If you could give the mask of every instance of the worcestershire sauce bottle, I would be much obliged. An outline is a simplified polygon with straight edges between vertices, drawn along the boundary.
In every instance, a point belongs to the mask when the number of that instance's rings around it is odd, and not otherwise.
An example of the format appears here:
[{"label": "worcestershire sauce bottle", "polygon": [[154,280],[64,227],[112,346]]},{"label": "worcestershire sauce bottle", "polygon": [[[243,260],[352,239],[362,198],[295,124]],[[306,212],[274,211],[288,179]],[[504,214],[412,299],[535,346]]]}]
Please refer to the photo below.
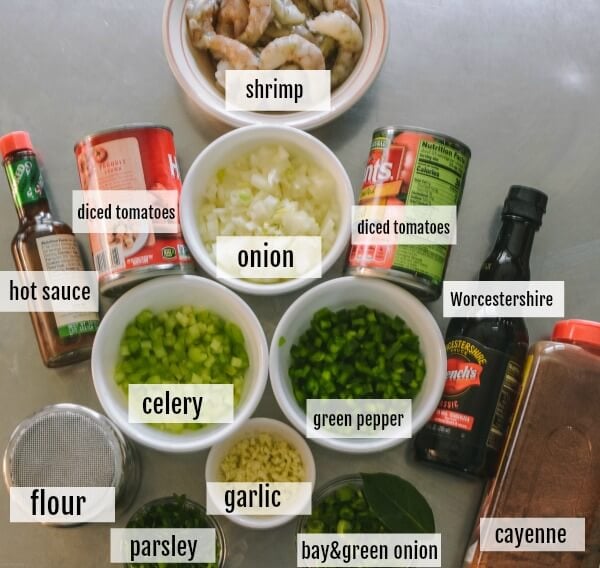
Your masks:
[{"label": "worcestershire sauce bottle", "polygon": [[[417,458],[464,472],[483,477],[494,476],[521,385],[521,373],[528,347],[528,332],[523,318],[455,318],[450,321],[446,332],[447,378],[442,398],[430,421],[415,438]],[[535,233],[540,227],[542,218],[546,210],[547,196],[539,190],[521,186],[512,186],[505,201],[502,213],[502,226],[493,250],[480,269],[479,280],[510,281],[526,281],[530,279],[529,260]]]}]

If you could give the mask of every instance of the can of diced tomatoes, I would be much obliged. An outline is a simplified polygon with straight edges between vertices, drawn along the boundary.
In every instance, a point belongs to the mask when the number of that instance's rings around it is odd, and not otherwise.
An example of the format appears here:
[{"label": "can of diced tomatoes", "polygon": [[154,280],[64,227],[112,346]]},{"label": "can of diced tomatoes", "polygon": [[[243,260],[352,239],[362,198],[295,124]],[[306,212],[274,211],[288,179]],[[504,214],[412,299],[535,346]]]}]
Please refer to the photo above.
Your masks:
[{"label": "can of diced tomatoes", "polygon": [[[359,198],[359,205],[394,205],[459,206],[463,191],[471,151],[466,145],[451,137],[424,129],[396,127],[383,127],[374,132]],[[376,277],[390,280],[408,289],[421,299],[428,301],[436,299],[440,296],[450,249],[448,245],[375,245],[351,245],[347,261],[346,273],[352,275]]]},{"label": "can of diced tomatoes", "polygon": [[[177,205],[181,189],[181,181],[172,132],[168,127],[150,124],[132,124],[117,127],[86,136],[74,146],[82,190],[168,190],[177,192]],[[158,276],[193,272],[193,263],[185,244],[180,230],[169,233],[157,232],[150,221],[144,233],[128,231],[126,226],[107,233],[90,233],[90,246],[99,279],[100,292],[108,296],[116,296],[140,282]]]}]

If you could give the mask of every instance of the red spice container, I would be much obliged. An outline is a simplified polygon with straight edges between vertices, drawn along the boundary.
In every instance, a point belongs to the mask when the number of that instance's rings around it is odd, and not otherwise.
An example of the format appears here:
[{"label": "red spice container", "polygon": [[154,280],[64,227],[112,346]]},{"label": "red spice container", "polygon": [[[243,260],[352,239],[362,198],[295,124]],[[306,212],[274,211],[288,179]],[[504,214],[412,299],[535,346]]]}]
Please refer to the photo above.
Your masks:
[{"label": "red spice container", "polygon": [[[553,567],[570,568],[597,567],[600,562],[600,323],[581,320],[569,320],[556,323],[551,340],[536,343],[530,352],[525,371],[526,379],[497,477],[491,483],[478,515],[478,522],[465,558],[464,566],[470,568],[524,568]],[[586,552],[482,552],[479,547],[479,519],[485,517],[585,517]]]}]

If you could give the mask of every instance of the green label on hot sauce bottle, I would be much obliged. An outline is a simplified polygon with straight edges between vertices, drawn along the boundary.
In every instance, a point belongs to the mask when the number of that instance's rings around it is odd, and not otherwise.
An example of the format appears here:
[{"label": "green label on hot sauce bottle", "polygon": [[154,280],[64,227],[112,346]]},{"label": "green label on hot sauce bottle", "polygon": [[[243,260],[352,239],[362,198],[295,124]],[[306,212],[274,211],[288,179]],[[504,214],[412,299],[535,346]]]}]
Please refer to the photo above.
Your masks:
[{"label": "green label on hot sauce bottle", "polygon": [[39,166],[34,156],[26,156],[26,157],[14,159],[5,165],[6,173],[12,192],[14,201],[18,208],[38,201],[45,198],[44,187],[44,183]]},{"label": "green label on hot sauce bottle", "polygon": [[[99,322],[97,317],[94,313],[94,319],[91,319],[82,321],[78,321],[58,326],[58,334],[61,339],[66,339],[90,333],[94,333],[98,330]],[[57,322],[58,324],[58,317]]]}]

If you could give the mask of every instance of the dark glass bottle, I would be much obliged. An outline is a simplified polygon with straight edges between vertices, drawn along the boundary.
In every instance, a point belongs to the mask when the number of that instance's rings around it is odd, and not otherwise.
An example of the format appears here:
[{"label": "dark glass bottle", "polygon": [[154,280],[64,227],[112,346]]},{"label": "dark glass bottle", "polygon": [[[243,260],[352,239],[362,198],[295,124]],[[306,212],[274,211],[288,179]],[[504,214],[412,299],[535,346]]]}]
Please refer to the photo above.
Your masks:
[{"label": "dark glass bottle", "polygon": [[[77,242],[69,226],[53,218],[49,206],[39,165],[28,133],[19,131],[0,137],[0,152],[19,220],[19,228],[10,245],[16,269],[24,272],[50,270],[58,271],[84,270]],[[98,313],[73,313],[31,312],[30,314],[41,356],[45,365],[49,367],[57,367],[89,358],[94,337],[99,322]]]},{"label": "dark glass bottle", "polygon": [[[485,477],[494,476],[521,385],[521,373],[528,347],[528,332],[523,318],[454,318],[449,323],[446,334],[446,348],[448,360],[447,380],[441,401],[430,421],[417,436],[415,441],[416,453],[419,459],[467,473]],[[535,233],[540,228],[542,217],[546,210],[547,196],[539,190],[521,186],[512,186],[505,201],[502,216],[503,223],[493,250],[483,264],[479,276],[479,280],[510,281],[530,280],[529,260]]]}]

